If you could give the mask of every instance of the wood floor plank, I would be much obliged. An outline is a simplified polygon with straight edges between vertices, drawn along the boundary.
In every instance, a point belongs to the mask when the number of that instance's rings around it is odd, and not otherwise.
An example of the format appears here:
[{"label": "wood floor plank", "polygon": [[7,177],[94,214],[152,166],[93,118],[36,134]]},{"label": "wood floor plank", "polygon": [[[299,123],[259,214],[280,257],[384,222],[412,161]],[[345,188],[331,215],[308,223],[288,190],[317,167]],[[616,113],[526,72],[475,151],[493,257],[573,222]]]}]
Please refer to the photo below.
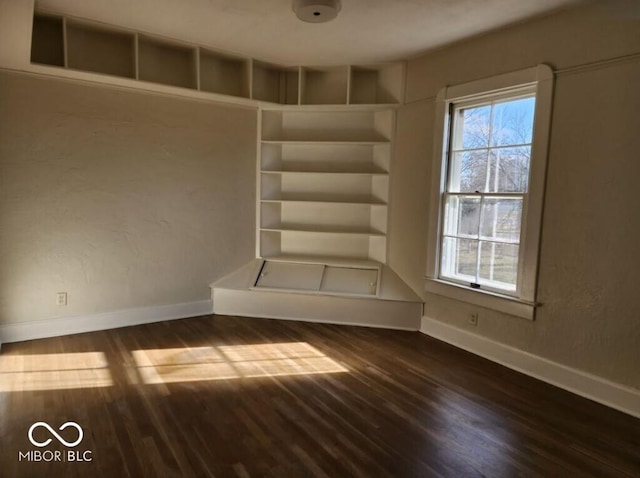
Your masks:
[{"label": "wood floor plank", "polygon": [[[640,477],[640,421],[417,333],[330,325],[221,316],[209,316],[92,333],[3,345],[0,361],[0,476],[193,477],[474,477]],[[91,451],[92,462],[19,461],[19,453],[37,449],[28,441],[28,428],[37,421],[48,422],[54,430],[69,420],[79,423],[85,435],[74,451]],[[38,450],[69,451],[43,428],[36,433],[40,439],[53,438],[52,443]]]}]

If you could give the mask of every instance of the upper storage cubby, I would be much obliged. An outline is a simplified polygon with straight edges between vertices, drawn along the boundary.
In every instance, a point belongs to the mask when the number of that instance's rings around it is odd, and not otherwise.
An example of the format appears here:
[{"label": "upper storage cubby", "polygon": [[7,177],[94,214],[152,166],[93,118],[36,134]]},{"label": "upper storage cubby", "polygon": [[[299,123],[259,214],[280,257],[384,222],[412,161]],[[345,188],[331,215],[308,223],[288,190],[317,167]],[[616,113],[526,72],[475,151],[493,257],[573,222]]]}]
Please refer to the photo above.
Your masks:
[{"label": "upper storage cubby", "polygon": [[188,88],[197,88],[196,63],[196,49],[151,38],[140,36],[138,42],[139,72],[139,79],[163,84]]},{"label": "upper storage cubby", "polygon": [[355,66],[351,67],[351,76],[349,102],[351,104],[396,104],[402,102],[402,90],[404,69],[402,63],[370,66]]},{"label": "upper storage cubby", "polygon": [[391,110],[375,111],[359,110],[347,111],[300,111],[291,109],[286,111],[278,110],[264,111],[262,119],[262,140],[277,142],[318,142],[347,143],[383,143],[388,142],[391,136],[392,120],[392,114]]},{"label": "upper storage cubby", "polygon": [[232,96],[250,98],[250,67],[248,59],[240,58],[218,53],[200,48],[200,90]]},{"label": "upper storage cubby", "polygon": [[135,78],[135,35],[133,34],[89,26],[82,24],[68,21],[66,30],[67,40],[67,66],[70,68],[131,78]]},{"label": "upper storage cubby", "polygon": [[349,69],[345,65],[340,67],[310,68],[306,67],[302,69],[302,104],[309,105],[335,105],[347,103],[347,90]]},{"label": "upper storage cubby", "polygon": [[[348,66],[283,66],[183,42],[175,41],[80,19],[35,11],[33,22],[31,52],[31,63],[48,65],[178,87],[237,98],[229,102],[242,103],[252,100],[283,105],[329,106],[398,104],[402,102],[404,83],[404,63]],[[75,73],[67,73],[63,76],[87,78]],[[93,78],[106,84],[108,79]],[[143,88],[154,89],[153,85],[147,84]],[[189,95],[184,89],[182,94]]]},{"label": "upper storage cubby", "polygon": [[36,63],[57,66],[65,66],[64,56],[63,25],[63,19],[58,17],[36,14],[33,20],[31,51],[31,62]]},{"label": "upper storage cubby", "polygon": [[282,104],[297,105],[299,101],[299,68],[286,68],[270,64],[257,61],[253,61],[252,80],[252,98],[258,100]]}]

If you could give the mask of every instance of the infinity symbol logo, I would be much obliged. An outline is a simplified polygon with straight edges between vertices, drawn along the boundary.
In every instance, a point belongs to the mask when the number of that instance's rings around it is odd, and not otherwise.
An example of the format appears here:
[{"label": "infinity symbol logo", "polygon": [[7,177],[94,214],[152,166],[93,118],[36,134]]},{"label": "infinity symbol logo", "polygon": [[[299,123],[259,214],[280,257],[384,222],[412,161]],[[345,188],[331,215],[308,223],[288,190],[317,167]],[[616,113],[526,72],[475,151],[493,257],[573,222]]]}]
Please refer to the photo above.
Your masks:
[{"label": "infinity symbol logo", "polygon": [[28,432],[28,438],[34,446],[41,447],[47,446],[53,439],[50,438],[43,442],[36,441],[33,437],[33,431],[38,427],[45,427],[52,435],[56,437],[59,442],[68,447],[75,447],[83,440],[83,430],[77,423],[69,421],[63,424],[58,430],[61,431],[68,427],[72,427],[78,430],[78,437],[76,441],[72,442],[67,442],[48,424],[44,422],[35,422],[30,428]]}]

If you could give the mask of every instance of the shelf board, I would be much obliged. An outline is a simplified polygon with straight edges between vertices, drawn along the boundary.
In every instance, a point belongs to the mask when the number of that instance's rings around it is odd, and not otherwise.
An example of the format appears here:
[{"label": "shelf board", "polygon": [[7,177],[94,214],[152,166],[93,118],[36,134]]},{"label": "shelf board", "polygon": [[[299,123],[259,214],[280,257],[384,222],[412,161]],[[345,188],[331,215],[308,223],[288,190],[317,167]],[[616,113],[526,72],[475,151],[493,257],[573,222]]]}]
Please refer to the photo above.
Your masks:
[{"label": "shelf board", "polygon": [[314,204],[333,204],[358,205],[381,206],[386,207],[387,203],[375,198],[371,198],[368,200],[357,199],[349,200],[341,200],[337,199],[335,200],[303,199],[271,199],[267,198],[260,201],[263,203],[291,203]]},{"label": "shelf board", "polygon": [[285,105],[278,103],[261,101],[260,105],[262,110],[269,111],[314,111],[312,112],[323,111],[329,112],[338,111],[375,111],[389,109],[396,109],[402,105],[398,103],[362,104],[344,104],[322,105],[299,105],[293,104]]},{"label": "shelf board", "polygon": [[300,225],[282,225],[271,227],[262,227],[260,231],[277,232],[313,233],[330,234],[336,234],[359,235],[381,237],[385,237],[385,233],[368,228],[356,228],[352,226],[333,226],[311,225]]},{"label": "shelf board", "polygon": [[278,144],[301,145],[371,145],[390,144],[389,140],[341,140],[335,141],[337,140],[264,140],[260,141],[264,144]]},{"label": "shelf board", "polygon": [[371,260],[355,258],[349,258],[332,256],[312,255],[292,255],[282,254],[284,255],[264,256],[261,259],[277,262],[287,262],[304,263],[351,267],[378,269],[381,265],[379,262]]},{"label": "shelf board", "polygon": [[311,171],[289,170],[261,170],[261,173],[266,174],[273,174],[302,175],[343,175],[366,176],[388,176],[389,173],[385,172],[380,172],[352,171]]}]

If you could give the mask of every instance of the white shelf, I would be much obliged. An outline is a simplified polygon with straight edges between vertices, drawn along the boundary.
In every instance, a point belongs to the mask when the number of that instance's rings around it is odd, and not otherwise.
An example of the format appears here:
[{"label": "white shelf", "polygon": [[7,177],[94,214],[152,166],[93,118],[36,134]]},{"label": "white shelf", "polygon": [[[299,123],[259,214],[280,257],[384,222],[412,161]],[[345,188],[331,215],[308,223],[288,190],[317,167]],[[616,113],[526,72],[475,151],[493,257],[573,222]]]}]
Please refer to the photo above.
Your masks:
[{"label": "white shelf", "polygon": [[389,140],[262,140],[261,142],[264,144],[298,145],[358,145],[371,146],[389,144]]},{"label": "white shelf", "polygon": [[364,171],[360,172],[356,171],[310,171],[288,170],[262,170],[261,173],[263,174],[286,175],[314,175],[318,177],[329,175],[333,175],[344,176],[348,175],[357,176],[364,176],[368,177],[377,176],[388,176],[388,172],[380,172]]},{"label": "white shelf", "polygon": [[288,255],[280,255],[266,256],[262,258],[274,262],[304,263],[317,264],[334,265],[348,267],[376,269],[380,267],[380,263],[376,261],[341,257],[331,256],[309,255]]},{"label": "white shelf", "polygon": [[259,255],[284,257],[293,256],[327,256],[386,262],[386,255],[389,178],[394,114],[393,110],[375,109],[334,110],[304,111],[283,108],[262,110],[260,154]]},{"label": "white shelf", "polygon": [[313,225],[279,225],[281,226],[267,227],[260,228],[263,231],[284,232],[301,233],[326,234],[342,234],[357,235],[376,236],[385,237],[384,233],[369,228],[365,229],[357,229],[352,227],[346,226],[342,229]]},{"label": "white shelf", "polygon": [[298,144],[262,143],[261,148],[261,168],[263,172],[273,171],[320,172],[334,172],[378,174],[387,174],[390,169],[390,144],[356,144],[346,143],[338,144],[316,143]]},{"label": "white shelf", "polygon": [[265,110],[279,105],[295,107],[300,111],[346,111],[363,110],[376,111],[378,104],[385,109],[394,108],[402,103],[405,65],[401,62],[378,65],[369,65],[313,67],[276,65],[194,44],[156,37],[150,34],[67,16],[36,11],[34,15],[31,56],[32,63],[95,73],[200,91],[231,97],[249,99],[264,103]]},{"label": "white shelf", "polygon": [[388,205],[383,202],[376,202],[372,197],[367,200],[353,200],[349,201],[339,200],[323,200],[301,199],[262,199],[261,203],[296,204],[322,204],[349,205],[360,205],[376,207],[385,207]]},{"label": "white shelf", "polygon": [[310,143],[314,142],[325,143],[355,143],[374,144],[388,142],[391,135],[392,119],[392,111],[387,110],[377,111],[325,111],[319,112],[286,110],[282,111],[269,110],[262,113],[262,142]]},{"label": "white shelf", "polygon": [[291,232],[261,230],[259,234],[260,240],[260,256],[264,257],[269,256],[293,255],[298,256],[325,256],[338,257],[348,260],[371,260],[385,263],[386,255],[386,238],[382,236],[374,236],[359,234],[318,234],[310,233],[306,234]]},{"label": "white shelf", "polygon": [[294,194],[282,195],[277,198],[263,198],[260,202],[289,203],[307,203],[330,204],[358,205],[379,206],[387,206],[386,202],[378,198],[371,196],[355,196],[347,193],[339,196],[334,194],[323,194],[319,193],[315,195],[302,193],[295,195]]}]

